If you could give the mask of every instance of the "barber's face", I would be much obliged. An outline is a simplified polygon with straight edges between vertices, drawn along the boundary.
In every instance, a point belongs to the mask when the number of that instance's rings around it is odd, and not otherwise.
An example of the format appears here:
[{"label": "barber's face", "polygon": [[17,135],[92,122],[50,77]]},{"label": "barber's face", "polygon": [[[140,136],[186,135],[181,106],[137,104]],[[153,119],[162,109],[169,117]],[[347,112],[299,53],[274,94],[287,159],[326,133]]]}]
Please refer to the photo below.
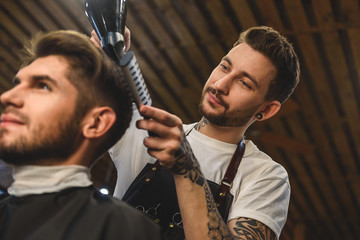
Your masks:
[{"label": "barber's face", "polygon": [[53,55],[51,56],[39,58],[19,71],[13,81],[13,88],[3,93],[0,98],[1,102],[5,107],[0,119],[0,157],[8,163],[17,164],[42,164],[51,165],[60,162],[72,152],[80,130],[78,121],[73,122],[73,118],[78,90],[67,80],[68,64],[65,58]]},{"label": "barber's face", "polygon": [[222,59],[220,63],[213,71],[205,85],[200,104],[200,110],[203,116],[214,124],[221,126],[237,127],[246,125],[252,122],[255,118],[256,113],[261,110],[265,102],[265,98],[270,82],[276,75],[276,68],[269,59],[259,52],[254,50],[247,43],[242,43],[234,48]]}]

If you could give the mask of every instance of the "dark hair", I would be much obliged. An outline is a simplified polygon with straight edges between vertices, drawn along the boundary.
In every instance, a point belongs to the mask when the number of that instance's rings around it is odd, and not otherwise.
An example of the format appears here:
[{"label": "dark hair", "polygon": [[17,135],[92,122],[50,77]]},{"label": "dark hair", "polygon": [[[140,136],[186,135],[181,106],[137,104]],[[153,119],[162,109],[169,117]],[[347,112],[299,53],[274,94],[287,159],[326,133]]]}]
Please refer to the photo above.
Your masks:
[{"label": "dark hair", "polygon": [[251,46],[254,50],[258,51],[270,59],[277,69],[277,74],[271,82],[266,96],[266,100],[272,99],[277,100],[281,103],[285,101],[292,93],[299,82],[300,66],[298,58],[291,44],[287,40],[287,39],[271,27],[263,26],[258,27],[253,27],[241,33],[237,41],[235,42],[234,47],[242,43],[246,43]]},{"label": "dark hair", "polygon": [[110,130],[106,133],[104,142],[100,147],[101,154],[113,145],[120,139],[129,125],[132,114],[131,102],[120,81],[124,76],[122,70],[116,64],[94,45],[86,35],[74,31],[66,30],[60,30],[43,34],[39,34],[33,38],[28,47],[25,48],[24,62],[23,65],[28,65],[37,58],[44,57],[51,55],[58,55],[64,57],[68,62],[70,68],[68,72],[68,79],[78,90],[78,94],[76,112],[76,120],[80,121],[90,109],[96,106],[108,106],[112,108],[116,114],[116,121]]}]

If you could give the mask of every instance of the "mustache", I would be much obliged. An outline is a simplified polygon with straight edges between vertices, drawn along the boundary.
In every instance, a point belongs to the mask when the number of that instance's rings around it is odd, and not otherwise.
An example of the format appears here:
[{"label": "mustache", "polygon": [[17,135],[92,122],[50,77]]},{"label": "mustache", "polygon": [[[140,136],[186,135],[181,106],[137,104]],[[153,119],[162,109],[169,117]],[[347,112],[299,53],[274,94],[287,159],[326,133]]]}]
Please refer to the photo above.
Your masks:
[{"label": "mustache", "polygon": [[224,101],[222,96],[221,93],[219,93],[216,89],[211,87],[207,87],[204,92],[209,92],[213,94],[217,99],[221,105],[223,105],[225,109],[228,109],[229,108],[228,104]]},{"label": "mustache", "polygon": [[11,114],[18,118],[21,122],[27,125],[28,125],[29,121],[29,117],[26,115],[22,113],[21,113],[15,109],[14,109],[10,107],[6,108],[2,113],[3,114]]}]

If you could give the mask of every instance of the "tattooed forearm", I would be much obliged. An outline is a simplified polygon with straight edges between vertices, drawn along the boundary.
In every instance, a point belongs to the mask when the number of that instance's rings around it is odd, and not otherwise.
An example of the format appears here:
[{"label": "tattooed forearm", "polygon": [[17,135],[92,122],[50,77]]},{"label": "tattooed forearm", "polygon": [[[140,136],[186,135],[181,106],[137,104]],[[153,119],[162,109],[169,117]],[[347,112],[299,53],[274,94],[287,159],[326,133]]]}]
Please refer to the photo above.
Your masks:
[{"label": "tattooed forearm", "polygon": [[253,219],[252,219],[241,217],[236,220],[236,226],[232,229],[236,232],[238,236],[242,236],[238,239],[250,240],[257,239],[271,240],[276,239],[276,237],[273,231],[269,228],[260,222]]},{"label": "tattooed forearm", "polygon": [[180,146],[178,150],[175,154],[175,161],[174,165],[170,170],[175,174],[182,175],[186,178],[189,178],[192,182],[197,184],[201,186],[203,186],[205,182],[205,179],[200,170],[200,166],[196,158],[193,153],[191,148],[190,145],[186,139],[185,134],[183,134],[183,139]]},{"label": "tattooed forearm", "polygon": [[182,175],[186,178],[189,178],[192,182],[204,187],[205,194],[207,206],[207,215],[209,220],[208,225],[208,236],[212,239],[217,240],[238,239],[231,234],[226,224],[222,219],[219,213],[218,213],[216,205],[209,188],[205,181],[204,177],[200,170],[200,166],[192,151],[192,150],[184,135],[181,145],[179,149],[175,155],[176,158],[174,166],[170,170],[175,174]]},{"label": "tattooed forearm", "polygon": [[208,213],[207,215],[209,219],[208,226],[209,231],[208,234],[209,238],[213,240],[224,240],[237,239],[241,239],[232,235],[224,221],[222,219],[220,215],[217,211],[217,208],[214,201],[211,193],[207,184],[205,184],[204,188],[207,205]]}]

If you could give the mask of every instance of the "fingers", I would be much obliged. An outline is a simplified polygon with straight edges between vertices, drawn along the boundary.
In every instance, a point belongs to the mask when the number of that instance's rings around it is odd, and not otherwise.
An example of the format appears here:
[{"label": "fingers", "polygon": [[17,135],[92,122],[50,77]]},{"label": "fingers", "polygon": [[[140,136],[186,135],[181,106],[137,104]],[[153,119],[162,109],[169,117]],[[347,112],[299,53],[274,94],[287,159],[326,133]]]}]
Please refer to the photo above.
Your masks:
[{"label": "fingers", "polygon": [[144,146],[148,148],[147,153],[151,156],[159,160],[161,165],[169,169],[173,167],[175,163],[175,154],[177,150],[179,147],[180,142],[173,139],[165,139],[157,137],[148,137],[144,139]]},{"label": "fingers", "polygon": [[90,40],[94,43],[94,45],[100,49],[102,49],[101,44],[100,38],[99,37],[95,31],[96,30],[92,30],[91,32],[91,36]]},{"label": "fingers", "polygon": [[[124,52],[126,52],[130,49],[131,41],[131,33],[129,29],[125,26],[124,39]],[[90,40],[94,43],[95,46],[101,49],[102,49],[101,42],[101,41],[99,37],[95,31],[96,30],[92,30],[91,32],[91,36]]]},{"label": "fingers", "polygon": [[124,39],[124,43],[125,47],[124,52],[126,52],[130,49],[131,41],[131,33],[129,29],[125,26]]},{"label": "fingers", "polygon": [[154,107],[143,105],[142,105],[139,110],[142,116],[149,117],[147,118],[153,119],[162,124],[169,127],[182,126],[182,122],[180,118],[163,110]]},{"label": "fingers", "polygon": [[175,125],[171,126],[168,126],[160,122],[153,119],[141,119],[136,122],[136,127],[140,129],[146,130],[155,134],[151,136],[162,138],[172,138],[178,140],[181,136],[182,126]]},{"label": "fingers", "polygon": [[145,138],[143,143],[148,149],[149,154],[158,159],[161,161],[169,161],[173,159],[175,155],[175,152],[178,150],[179,146],[179,141],[175,140],[158,138],[159,137],[148,137],[146,138]]},{"label": "fingers", "polygon": [[150,136],[144,139],[144,144],[148,149],[148,153],[152,156],[160,160],[160,162],[164,167],[170,168],[174,165],[175,159],[175,154],[178,150],[183,140],[183,135],[182,122],[180,118],[163,110],[159,109],[149,106],[140,106],[140,113],[147,118],[137,121],[136,125],[138,128],[146,130],[155,133],[156,137]]}]

